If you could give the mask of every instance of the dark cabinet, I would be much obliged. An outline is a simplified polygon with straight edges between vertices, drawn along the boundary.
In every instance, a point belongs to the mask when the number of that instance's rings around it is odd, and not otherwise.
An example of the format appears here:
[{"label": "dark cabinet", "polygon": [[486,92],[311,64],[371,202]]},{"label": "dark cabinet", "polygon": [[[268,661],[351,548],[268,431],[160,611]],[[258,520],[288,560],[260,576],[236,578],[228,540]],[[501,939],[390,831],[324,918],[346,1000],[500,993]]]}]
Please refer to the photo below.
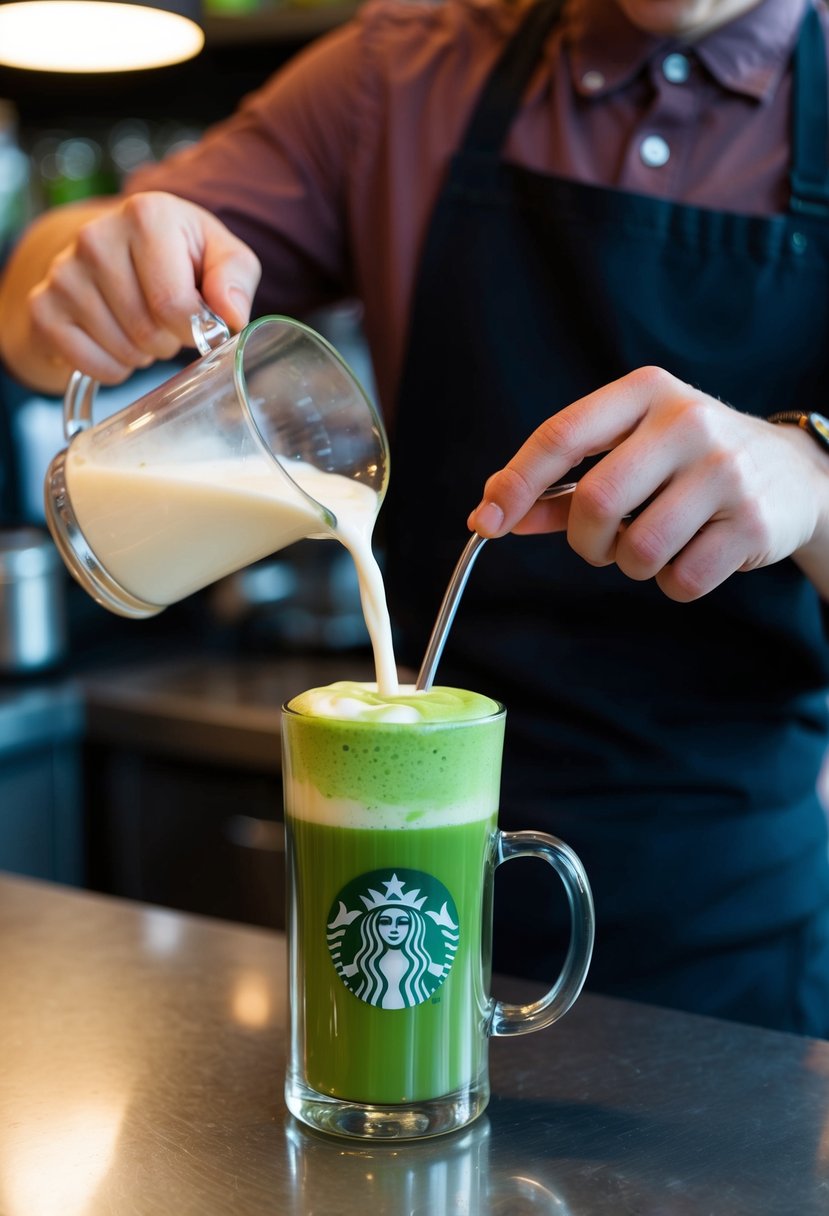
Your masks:
[{"label": "dark cabinet", "polygon": [[43,688],[8,687],[0,691],[0,869],[28,876],[80,885],[85,879],[81,745],[83,729],[83,705],[78,691],[70,686]]},{"label": "dark cabinet", "polygon": [[284,928],[285,871],[280,778],[278,774],[254,771],[201,759],[159,753],[134,741],[129,746],[92,744],[87,746],[87,801],[90,819],[90,883],[97,888],[134,899],[269,927]]},{"label": "dark cabinet", "polygon": [[95,676],[84,682],[87,721],[86,786],[90,886],[108,893],[268,927],[284,927],[285,873],[281,775],[280,706],[301,690],[342,678],[344,671],[355,678],[371,678],[370,666],[362,657],[290,658],[272,660],[214,658],[205,657]]}]

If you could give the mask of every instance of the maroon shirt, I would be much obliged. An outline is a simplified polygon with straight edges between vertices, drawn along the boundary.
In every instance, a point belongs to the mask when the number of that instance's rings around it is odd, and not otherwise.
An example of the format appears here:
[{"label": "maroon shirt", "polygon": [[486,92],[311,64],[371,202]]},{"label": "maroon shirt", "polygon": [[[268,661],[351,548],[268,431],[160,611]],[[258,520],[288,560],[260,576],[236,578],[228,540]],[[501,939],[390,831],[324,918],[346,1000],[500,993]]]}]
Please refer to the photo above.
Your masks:
[{"label": "maroon shirt", "polygon": [[[165,189],[208,207],[255,250],[264,267],[255,311],[297,314],[344,297],[360,298],[380,396],[387,412],[394,399],[405,349],[410,304],[426,228],[446,171],[486,77],[525,8],[492,0],[368,0],[355,20],[302,52],[193,149],[134,175],[129,189]],[[633,27],[612,0],[569,0],[562,21],[551,34],[505,149],[508,160],[544,173],[724,210],[763,214],[783,211],[788,199],[791,55],[807,0],[763,0],[746,14],[694,44],[648,35]]]}]

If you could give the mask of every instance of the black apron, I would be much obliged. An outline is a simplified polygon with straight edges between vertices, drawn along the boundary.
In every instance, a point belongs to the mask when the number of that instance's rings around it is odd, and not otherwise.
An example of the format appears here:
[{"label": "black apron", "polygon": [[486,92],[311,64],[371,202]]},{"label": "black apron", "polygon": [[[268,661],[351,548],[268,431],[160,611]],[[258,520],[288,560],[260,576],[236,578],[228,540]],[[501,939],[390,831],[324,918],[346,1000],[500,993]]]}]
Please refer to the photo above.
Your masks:
[{"label": "black apron", "polygon": [[[597,939],[590,988],[789,1029],[829,1035],[829,872],[826,821],[814,788],[827,737],[829,658],[818,595],[790,560],[733,578],[692,605],[671,602],[651,583],[632,582],[613,567],[593,569],[571,551],[563,535],[503,538],[486,546],[470,579],[438,673],[438,682],[470,686],[508,705],[501,826],[548,829],[577,849],[590,875],[597,906]],[[417,668],[445,586],[468,535],[465,522],[485,483],[546,416],[640,365],[655,364],[750,414],[806,406],[824,408],[829,396],[829,225],[825,50],[816,13],[805,19],[797,53],[791,213],[767,218],[720,212],[541,175],[501,160],[502,144],[562,3],[546,0],[528,13],[484,89],[431,220],[416,295],[393,443],[391,488],[385,515],[386,574],[400,658]],[[567,911],[549,897],[556,879],[541,864],[512,862],[498,871],[494,964],[503,971],[547,978],[558,965]]]}]

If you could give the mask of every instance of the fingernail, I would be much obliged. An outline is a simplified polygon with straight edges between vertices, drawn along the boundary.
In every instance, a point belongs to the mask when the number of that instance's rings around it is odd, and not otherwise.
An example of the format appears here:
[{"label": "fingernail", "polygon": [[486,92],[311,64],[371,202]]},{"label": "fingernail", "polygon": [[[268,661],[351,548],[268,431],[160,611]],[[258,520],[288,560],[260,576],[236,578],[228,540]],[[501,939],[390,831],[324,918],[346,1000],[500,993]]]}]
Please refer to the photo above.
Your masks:
[{"label": "fingernail", "polygon": [[487,535],[496,533],[503,524],[504,512],[496,503],[489,501],[483,501],[473,514],[474,528],[479,532]]}]

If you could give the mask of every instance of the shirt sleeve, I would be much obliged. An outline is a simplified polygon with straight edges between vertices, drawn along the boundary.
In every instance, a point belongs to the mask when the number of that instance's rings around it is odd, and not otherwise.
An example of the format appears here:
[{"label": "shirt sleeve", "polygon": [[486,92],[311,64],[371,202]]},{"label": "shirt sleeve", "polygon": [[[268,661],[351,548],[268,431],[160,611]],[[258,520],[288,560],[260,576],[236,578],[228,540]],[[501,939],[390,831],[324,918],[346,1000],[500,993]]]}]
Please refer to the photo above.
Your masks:
[{"label": "shirt sleeve", "polygon": [[138,169],[127,182],[126,191],[164,190],[206,207],[252,248],[262,262],[263,276],[254,306],[258,313],[274,312],[301,313],[353,294],[346,237],[347,173],[363,112],[360,66],[361,26],[356,20],[299,53],[260,89],[246,98],[231,117],[208,130],[198,143],[158,164]]}]

